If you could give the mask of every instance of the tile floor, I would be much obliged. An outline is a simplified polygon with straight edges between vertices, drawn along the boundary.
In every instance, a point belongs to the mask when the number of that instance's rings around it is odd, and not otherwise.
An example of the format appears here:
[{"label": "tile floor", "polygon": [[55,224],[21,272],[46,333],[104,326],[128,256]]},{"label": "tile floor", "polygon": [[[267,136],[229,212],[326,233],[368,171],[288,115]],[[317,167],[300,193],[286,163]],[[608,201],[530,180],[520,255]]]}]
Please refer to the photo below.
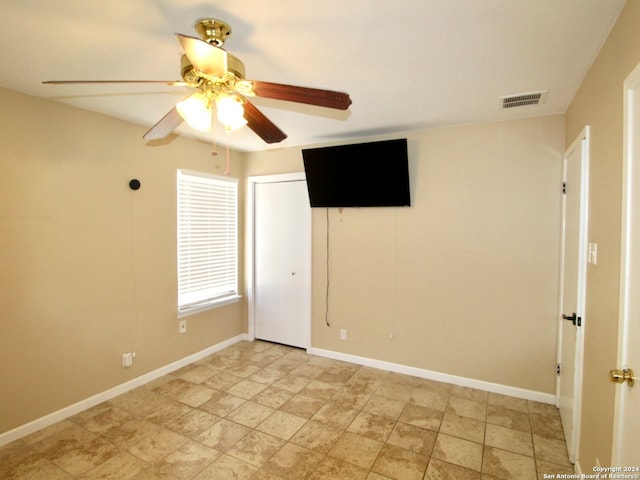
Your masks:
[{"label": "tile floor", "polygon": [[574,473],[567,457],[558,410],[553,406],[369,368],[310,355],[301,350],[259,341],[239,343],[161,378],[8,445],[0,447],[0,479],[9,480],[117,479],[212,480],[236,479],[281,480],[297,479],[440,480],[542,479],[544,473]]}]

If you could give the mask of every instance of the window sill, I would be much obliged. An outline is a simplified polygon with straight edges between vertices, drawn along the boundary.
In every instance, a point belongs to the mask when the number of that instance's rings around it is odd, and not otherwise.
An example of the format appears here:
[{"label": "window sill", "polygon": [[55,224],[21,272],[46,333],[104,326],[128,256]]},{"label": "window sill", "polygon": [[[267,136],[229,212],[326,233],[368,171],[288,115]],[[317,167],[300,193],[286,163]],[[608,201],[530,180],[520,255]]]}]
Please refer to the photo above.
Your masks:
[{"label": "window sill", "polygon": [[213,309],[227,305],[239,302],[242,297],[241,295],[236,295],[234,296],[228,297],[210,302],[191,307],[183,310],[178,310],[178,318],[182,318]]}]

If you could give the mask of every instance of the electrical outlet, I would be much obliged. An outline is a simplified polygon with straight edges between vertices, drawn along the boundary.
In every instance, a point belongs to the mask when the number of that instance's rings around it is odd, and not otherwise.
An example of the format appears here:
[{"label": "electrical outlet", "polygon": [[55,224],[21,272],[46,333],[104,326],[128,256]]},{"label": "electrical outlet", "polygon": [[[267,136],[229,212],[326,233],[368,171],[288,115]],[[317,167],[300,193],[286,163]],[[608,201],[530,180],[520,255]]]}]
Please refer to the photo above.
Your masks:
[{"label": "electrical outlet", "polygon": [[133,362],[134,354],[130,352],[122,354],[122,367],[125,368],[131,367]]},{"label": "electrical outlet", "polygon": [[186,333],[187,331],[187,321],[185,320],[180,320],[179,323],[179,333],[182,334]]},{"label": "electrical outlet", "polygon": [[347,340],[347,330],[345,329],[340,329],[340,340]]}]

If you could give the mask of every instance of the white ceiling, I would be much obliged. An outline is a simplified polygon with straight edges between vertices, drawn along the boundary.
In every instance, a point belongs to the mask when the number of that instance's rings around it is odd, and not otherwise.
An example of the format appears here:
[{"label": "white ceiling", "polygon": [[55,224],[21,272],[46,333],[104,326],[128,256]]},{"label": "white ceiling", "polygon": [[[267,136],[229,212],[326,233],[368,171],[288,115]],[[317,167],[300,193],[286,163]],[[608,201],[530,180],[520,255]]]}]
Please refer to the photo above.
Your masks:
[{"label": "white ceiling", "polygon": [[[245,62],[247,78],[348,92],[354,102],[346,112],[257,98],[252,102],[289,136],[282,143],[269,146],[247,128],[226,135],[219,127],[215,141],[243,151],[324,143],[425,128],[496,121],[565,112],[623,6],[625,0],[327,0],[311,2],[299,0],[139,0],[100,2],[81,0],[21,0],[1,3],[0,9],[1,27],[0,87],[76,106],[150,127],[190,92],[186,88],[160,85],[41,85],[43,80],[128,79],[178,80],[181,50],[174,33],[196,36],[193,26],[198,19],[211,16],[226,21],[234,29],[224,48]],[[548,89],[546,100],[542,105],[503,110],[498,107],[498,97]],[[181,126],[177,133],[198,136],[191,128]],[[211,141],[211,134],[200,134],[200,138]]]}]

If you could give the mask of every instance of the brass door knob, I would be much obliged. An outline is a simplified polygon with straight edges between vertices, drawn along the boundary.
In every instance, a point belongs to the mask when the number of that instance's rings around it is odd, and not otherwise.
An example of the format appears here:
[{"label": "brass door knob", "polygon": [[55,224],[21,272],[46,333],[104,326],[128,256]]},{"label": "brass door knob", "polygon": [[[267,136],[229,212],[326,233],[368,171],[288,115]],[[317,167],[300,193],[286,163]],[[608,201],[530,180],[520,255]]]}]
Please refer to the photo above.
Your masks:
[{"label": "brass door knob", "polygon": [[612,381],[616,383],[622,383],[626,382],[632,388],[636,379],[635,375],[633,370],[629,368],[630,369],[626,369],[620,370],[618,369],[610,370],[610,376]]}]

